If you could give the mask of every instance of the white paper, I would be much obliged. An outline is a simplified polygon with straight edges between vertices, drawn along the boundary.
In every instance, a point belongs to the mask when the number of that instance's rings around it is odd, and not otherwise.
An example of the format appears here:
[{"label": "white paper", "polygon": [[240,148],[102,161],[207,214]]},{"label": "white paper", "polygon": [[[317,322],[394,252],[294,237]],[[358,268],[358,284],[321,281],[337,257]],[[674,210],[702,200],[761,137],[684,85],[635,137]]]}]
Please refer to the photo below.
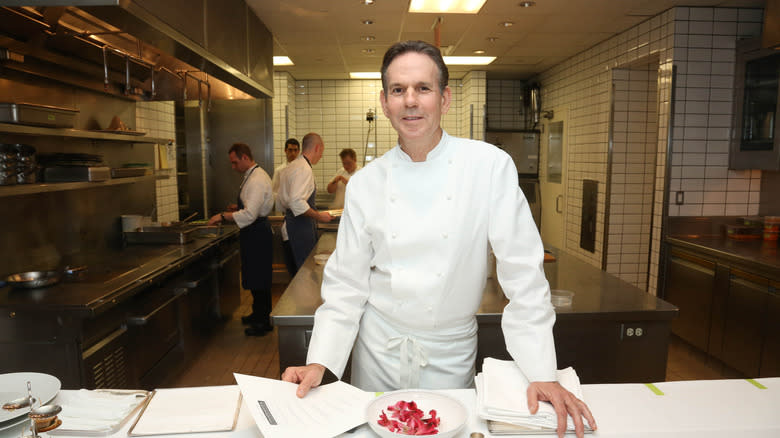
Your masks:
[{"label": "white paper", "polygon": [[233,373],[243,396],[244,401],[262,434],[266,438],[328,438],[336,436],[366,422],[365,411],[368,401],[374,398],[374,393],[364,391],[340,381],[314,388],[302,399],[296,396],[297,384],[270,379]]},{"label": "white paper", "polygon": [[139,419],[131,430],[130,436],[204,432],[228,431],[233,429],[238,414],[240,393],[238,386],[222,386],[164,389],[158,389],[155,393]]}]

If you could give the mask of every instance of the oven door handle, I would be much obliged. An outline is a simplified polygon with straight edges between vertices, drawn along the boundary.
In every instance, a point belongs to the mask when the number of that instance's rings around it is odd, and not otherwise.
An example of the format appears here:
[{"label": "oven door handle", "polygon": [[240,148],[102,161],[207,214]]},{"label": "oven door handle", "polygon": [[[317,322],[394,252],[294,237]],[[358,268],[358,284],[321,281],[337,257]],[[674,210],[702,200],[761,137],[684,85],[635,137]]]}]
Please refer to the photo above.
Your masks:
[{"label": "oven door handle", "polygon": [[144,316],[140,316],[128,317],[126,321],[128,325],[135,326],[141,326],[147,324],[149,320],[153,318],[155,315],[178,299],[183,295],[181,294],[177,294],[172,297],[156,308],[148,314]]}]

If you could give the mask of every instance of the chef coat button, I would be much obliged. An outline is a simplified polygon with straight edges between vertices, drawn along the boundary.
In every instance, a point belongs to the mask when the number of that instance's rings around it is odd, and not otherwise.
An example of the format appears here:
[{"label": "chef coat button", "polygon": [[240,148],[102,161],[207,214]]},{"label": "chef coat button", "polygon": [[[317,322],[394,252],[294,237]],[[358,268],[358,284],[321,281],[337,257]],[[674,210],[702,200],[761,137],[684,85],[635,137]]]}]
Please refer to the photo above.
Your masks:
[{"label": "chef coat button", "polygon": [[445,239],[449,238],[448,237],[448,234],[446,233],[442,233],[442,237]]},{"label": "chef coat button", "polygon": [[390,201],[393,202],[397,201],[396,200],[396,196],[394,195],[390,197]]},{"label": "chef coat button", "polygon": [[447,200],[451,200],[452,199],[452,195],[450,194],[449,194],[446,196]]},{"label": "chef coat button", "polygon": [[396,233],[392,233],[391,236],[391,238],[395,239],[397,237]]},{"label": "chef coat button", "polygon": [[440,273],[439,271],[437,274],[438,277],[441,277],[442,275],[441,271]]},{"label": "chef coat button", "polygon": [[451,160],[450,158],[448,161],[448,164],[452,164],[453,162],[452,158]]}]

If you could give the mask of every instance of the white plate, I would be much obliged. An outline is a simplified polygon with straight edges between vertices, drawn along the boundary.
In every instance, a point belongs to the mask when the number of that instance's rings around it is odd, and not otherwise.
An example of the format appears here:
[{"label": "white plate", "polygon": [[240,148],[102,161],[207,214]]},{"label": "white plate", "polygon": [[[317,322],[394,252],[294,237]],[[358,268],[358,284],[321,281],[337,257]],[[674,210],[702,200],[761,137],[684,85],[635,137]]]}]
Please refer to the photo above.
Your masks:
[{"label": "white plate", "polygon": [[[22,397],[27,396],[27,382],[31,381],[32,396],[40,401],[40,405],[44,405],[53,399],[58,393],[62,383],[55,377],[47,374],[26,372],[14,373],[0,374],[0,387],[3,391],[1,396],[9,398],[6,400],[0,400],[0,405]],[[28,414],[30,407],[11,411],[0,409],[0,423]]]},{"label": "white plate", "polygon": [[398,438],[410,435],[392,432],[386,428],[379,425],[378,421],[383,410],[387,413],[387,407],[394,405],[399,401],[414,401],[419,409],[425,412],[425,418],[429,417],[428,412],[432,409],[437,410],[437,415],[440,419],[440,424],[438,428],[438,433],[430,436],[441,438],[449,438],[455,436],[463,427],[467,420],[467,410],[461,402],[449,396],[435,392],[419,390],[401,390],[387,393],[373,400],[366,409],[366,421],[374,432],[382,438]]},{"label": "white plate", "polygon": [[20,428],[17,432],[21,432],[22,426],[25,423],[29,423],[30,419],[26,416],[24,416],[17,418],[1,423],[0,424],[0,431],[5,431],[14,428]]}]

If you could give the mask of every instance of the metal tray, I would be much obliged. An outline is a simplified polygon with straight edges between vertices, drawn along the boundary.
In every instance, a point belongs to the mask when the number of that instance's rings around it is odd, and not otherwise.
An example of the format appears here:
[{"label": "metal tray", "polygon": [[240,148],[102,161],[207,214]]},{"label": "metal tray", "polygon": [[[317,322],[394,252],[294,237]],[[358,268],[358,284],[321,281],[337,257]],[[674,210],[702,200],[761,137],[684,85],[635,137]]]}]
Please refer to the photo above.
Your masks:
[{"label": "metal tray", "polygon": [[47,167],[42,170],[42,178],[44,182],[62,182],[105,181],[111,178],[111,171],[109,167],[99,166],[59,166],[55,167]]},{"label": "metal tray", "polygon": [[141,227],[138,231],[123,232],[125,242],[131,244],[184,244],[192,241],[198,229],[195,227],[186,228],[154,226]]},{"label": "metal tray", "polygon": [[76,116],[80,110],[75,109],[51,106],[22,103],[0,103],[0,122],[12,123],[64,128],[73,128]]},{"label": "metal tray", "polygon": [[[118,423],[109,429],[99,430],[72,429],[68,429],[66,423],[65,425],[47,432],[49,435],[56,436],[106,436],[115,434],[149,402],[152,393],[144,390],[101,389],[97,389],[93,392],[106,393],[118,395],[128,395],[135,394],[139,403]],[[61,393],[60,396],[62,399],[63,404],[67,405],[67,393]]]}]

